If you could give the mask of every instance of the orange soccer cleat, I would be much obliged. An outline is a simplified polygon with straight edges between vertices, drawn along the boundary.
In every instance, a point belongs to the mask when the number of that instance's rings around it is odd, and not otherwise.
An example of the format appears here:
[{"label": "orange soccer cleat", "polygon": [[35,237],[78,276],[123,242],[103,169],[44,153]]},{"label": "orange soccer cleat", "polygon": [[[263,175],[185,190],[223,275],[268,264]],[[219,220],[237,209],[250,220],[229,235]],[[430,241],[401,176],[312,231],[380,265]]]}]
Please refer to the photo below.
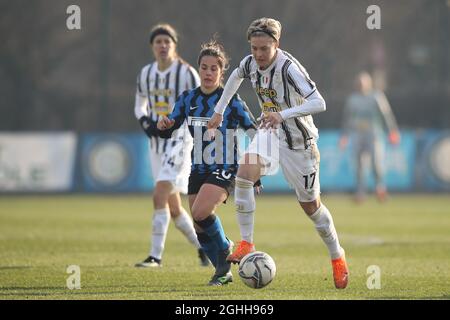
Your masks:
[{"label": "orange soccer cleat", "polygon": [[343,289],[347,287],[348,282],[349,270],[346,261],[345,256],[345,252],[340,258],[332,260],[333,274],[334,281],[336,289]]},{"label": "orange soccer cleat", "polygon": [[226,260],[232,263],[239,263],[243,257],[252,252],[255,251],[255,247],[253,243],[250,243],[244,240],[240,241],[242,242],[239,242],[234,252],[229,255]]},{"label": "orange soccer cleat", "polygon": [[376,188],[376,195],[379,202],[385,202],[387,200],[388,196],[388,194],[386,188],[382,186],[380,186]]}]

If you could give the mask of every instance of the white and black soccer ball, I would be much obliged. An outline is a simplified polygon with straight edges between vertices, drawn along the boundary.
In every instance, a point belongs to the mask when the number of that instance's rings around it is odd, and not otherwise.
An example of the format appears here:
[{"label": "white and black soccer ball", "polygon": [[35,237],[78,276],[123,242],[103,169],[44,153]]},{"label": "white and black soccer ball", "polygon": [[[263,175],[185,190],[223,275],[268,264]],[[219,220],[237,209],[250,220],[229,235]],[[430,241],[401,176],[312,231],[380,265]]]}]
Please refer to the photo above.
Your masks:
[{"label": "white and black soccer ball", "polygon": [[266,286],[271,283],[275,276],[276,272],[276,266],[274,261],[271,256],[264,252],[259,251],[255,251],[246,255],[239,263],[239,275],[242,281],[249,287],[257,289],[262,288]]}]

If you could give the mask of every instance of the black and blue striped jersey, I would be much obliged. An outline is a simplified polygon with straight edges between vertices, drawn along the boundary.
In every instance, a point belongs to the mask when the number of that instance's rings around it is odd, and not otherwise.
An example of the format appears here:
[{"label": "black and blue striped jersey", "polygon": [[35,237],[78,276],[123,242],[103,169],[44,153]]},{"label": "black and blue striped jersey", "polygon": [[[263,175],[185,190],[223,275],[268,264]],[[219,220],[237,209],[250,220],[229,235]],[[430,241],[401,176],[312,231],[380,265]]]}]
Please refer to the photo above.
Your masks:
[{"label": "black and blue striped jersey", "polygon": [[204,94],[199,87],[195,89],[184,91],[177,100],[172,112],[167,118],[174,120],[175,124],[170,130],[162,131],[161,136],[166,137],[181,126],[186,120],[191,135],[194,139],[194,147],[191,154],[192,164],[191,169],[191,173],[202,174],[211,173],[217,169],[237,171],[238,163],[238,140],[236,134],[238,127],[245,130],[252,129],[256,130],[255,120],[248,107],[244,101],[236,93],[231,100],[223,116],[223,121],[221,126],[217,130],[214,139],[210,140],[207,136],[207,124],[214,112],[214,108],[223,93],[223,88],[220,87],[210,94]]}]

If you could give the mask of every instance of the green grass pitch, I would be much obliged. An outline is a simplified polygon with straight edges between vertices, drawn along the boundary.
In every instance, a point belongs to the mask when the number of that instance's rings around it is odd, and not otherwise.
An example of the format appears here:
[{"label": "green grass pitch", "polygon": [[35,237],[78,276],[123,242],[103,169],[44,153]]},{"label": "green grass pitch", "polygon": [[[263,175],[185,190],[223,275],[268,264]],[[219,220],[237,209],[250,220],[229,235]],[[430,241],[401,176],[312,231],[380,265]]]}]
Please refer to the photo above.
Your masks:
[{"label": "green grass pitch", "polygon": [[[323,195],[323,200],[332,213],[342,246],[346,249],[350,272],[349,287],[344,290],[336,290],[333,285],[330,262],[326,248],[316,233],[312,223],[302,212],[293,196],[277,196],[265,194],[257,197],[255,241],[259,250],[269,253],[276,260],[277,276],[268,287],[258,290],[248,288],[239,280],[237,266],[233,266],[234,282],[227,286],[210,288],[206,284],[214,269],[200,267],[196,252],[171,222],[168,234],[162,269],[135,269],[134,263],[145,258],[148,252],[152,201],[150,196],[81,196],[0,196],[0,299],[243,299],[450,299],[450,198],[448,194],[436,195],[393,195],[387,203],[381,204],[372,199],[361,205],[354,204],[347,195]],[[228,236],[236,242],[239,234],[234,211],[233,200],[229,199],[229,203],[218,210]],[[81,290],[69,290],[66,286],[68,265],[78,265],[81,270]],[[373,264],[380,268],[381,289],[368,289],[367,280],[371,276],[366,269]]]}]

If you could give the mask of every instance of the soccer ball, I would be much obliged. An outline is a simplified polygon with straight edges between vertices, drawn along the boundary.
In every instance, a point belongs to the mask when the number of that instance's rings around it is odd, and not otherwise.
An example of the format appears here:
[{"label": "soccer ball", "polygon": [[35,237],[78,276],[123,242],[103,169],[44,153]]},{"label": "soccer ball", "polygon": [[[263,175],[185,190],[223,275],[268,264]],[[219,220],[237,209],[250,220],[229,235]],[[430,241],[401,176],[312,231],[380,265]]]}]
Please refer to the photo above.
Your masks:
[{"label": "soccer ball", "polygon": [[257,289],[262,288],[268,285],[274,279],[276,272],[276,266],[274,261],[271,256],[264,252],[256,251],[246,255],[239,263],[239,275],[242,281],[249,287]]}]

